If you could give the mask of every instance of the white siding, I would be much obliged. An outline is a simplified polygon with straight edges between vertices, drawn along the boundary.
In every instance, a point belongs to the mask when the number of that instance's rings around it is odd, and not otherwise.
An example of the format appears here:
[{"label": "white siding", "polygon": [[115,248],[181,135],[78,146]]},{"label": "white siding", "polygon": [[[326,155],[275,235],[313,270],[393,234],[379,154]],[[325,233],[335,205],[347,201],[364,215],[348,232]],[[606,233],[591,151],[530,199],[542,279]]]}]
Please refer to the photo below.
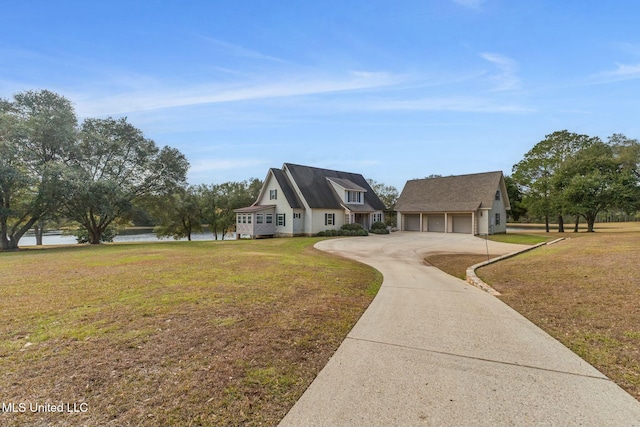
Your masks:
[{"label": "white siding", "polygon": [[311,235],[314,234],[313,229],[313,218],[312,211],[309,206],[307,202],[302,195],[302,194],[291,174],[288,168],[284,167],[283,171],[290,183],[292,188],[303,205],[302,209],[297,209],[294,211],[302,213],[302,229],[301,234]]},{"label": "white siding", "polygon": [[[330,229],[339,229],[344,224],[345,218],[345,211],[342,209],[338,210],[324,209],[313,209],[311,214],[312,218],[312,228],[311,233],[313,234]],[[325,225],[325,214],[335,214],[335,224],[331,226],[329,225]]]},{"label": "white siding", "polygon": [[[275,231],[275,216],[274,209],[267,209],[256,212],[246,213],[236,213],[236,233],[239,235],[246,235],[259,236],[274,235]],[[268,214],[272,215],[273,223],[267,223],[266,218],[267,213]],[[258,223],[258,215],[261,215],[262,223]]]},{"label": "white siding", "polygon": [[[276,205],[274,216],[274,223],[276,226],[276,235],[290,236],[293,235],[293,210],[290,206],[278,182],[271,172],[268,176],[264,185],[262,193],[258,201],[257,205]],[[285,214],[285,226],[278,226],[277,218],[278,214]],[[276,190],[276,199],[271,199],[270,196],[272,190]]]},{"label": "white siding", "polygon": [[[489,220],[494,222],[490,222],[493,226],[493,233],[506,233],[506,223],[507,215],[504,203],[502,192],[500,200],[495,200],[489,214]],[[495,224],[495,217],[498,213],[500,217],[500,224]]]},{"label": "white siding", "polygon": [[476,215],[478,223],[478,228],[477,233],[482,235],[489,234],[489,222],[490,210],[486,209],[479,209]]},{"label": "white siding", "polygon": [[340,198],[342,202],[346,203],[345,194],[345,188],[335,183],[329,179],[327,181],[333,188],[335,192]]}]

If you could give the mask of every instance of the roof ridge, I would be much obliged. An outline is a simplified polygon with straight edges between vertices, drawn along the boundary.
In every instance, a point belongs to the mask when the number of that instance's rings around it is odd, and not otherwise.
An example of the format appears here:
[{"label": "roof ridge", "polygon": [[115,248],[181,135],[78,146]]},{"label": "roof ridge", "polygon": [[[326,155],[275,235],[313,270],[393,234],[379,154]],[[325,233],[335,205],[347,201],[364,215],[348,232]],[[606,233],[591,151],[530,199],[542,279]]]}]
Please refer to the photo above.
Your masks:
[{"label": "roof ridge", "polygon": [[497,173],[502,174],[504,175],[503,171],[497,170],[495,171],[483,172],[463,174],[432,177],[418,178],[407,180],[410,181],[414,181],[433,180],[451,178],[465,177],[472,176],[482,175],[499,174]]}]

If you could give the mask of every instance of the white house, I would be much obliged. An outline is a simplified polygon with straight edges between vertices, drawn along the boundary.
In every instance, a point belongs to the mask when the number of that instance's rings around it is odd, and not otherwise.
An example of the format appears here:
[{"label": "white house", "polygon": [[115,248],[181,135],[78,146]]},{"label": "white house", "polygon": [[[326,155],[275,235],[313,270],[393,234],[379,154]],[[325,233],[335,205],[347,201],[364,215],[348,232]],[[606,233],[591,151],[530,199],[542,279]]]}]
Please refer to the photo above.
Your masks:
[{"label": "white house", "polygon": [[413,180],[407,181],[397,201],[395,208],[398,214],[398,226],[400,230],[454,233],[487,234],[506,233],[507,210],[511,210],[502,171],[483,173]]},{"label": "white house", "polygon": [[268,172],[257,200],[250,206],[234,210],[236,214],[236,233],[238,237],[244,235],[252,237],[265,236],[294,236],[311,235],[330,229],[338,229],[344,224],[359,223],[367,230],[375,221],[384,221],[384,205],[373,191],[363,176],[359,174],[285,163],[281,169],[271,168]]}]

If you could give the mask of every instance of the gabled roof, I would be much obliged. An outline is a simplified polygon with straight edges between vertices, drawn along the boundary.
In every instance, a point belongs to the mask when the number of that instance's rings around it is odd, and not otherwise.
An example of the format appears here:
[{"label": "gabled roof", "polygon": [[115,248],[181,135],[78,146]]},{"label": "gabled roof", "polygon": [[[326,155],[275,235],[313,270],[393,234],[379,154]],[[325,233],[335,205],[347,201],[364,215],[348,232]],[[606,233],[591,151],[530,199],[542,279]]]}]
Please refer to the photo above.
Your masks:
[{"label": "gabled roof", "polygon": [[339,185],[345,188],[352,189],[358,189],[358,191],[366,191],[365,199],[363,205],[354,206],[354,210],[365,211],[371,211],[384,210],[385,206],[380,200],[362,175],[355,173],[345,172],[286,163],[284,163],[283,170],[288,169],[294,181],[310,208],[341,209],[345,206],[342,201],[335,192],[331,184],[326,180],[331,179]]},{"label": "gabled roof", "polygon": [[496,191],[501,189],[501,195],[508,210],[509,208],[508,196],[502,185],[503,175],[501,171],[483,173],[412,180],[408,181],[397,201],[395,209],[400,212],[456,212],[475,211],[480,208],[491,208],[495,199]]},{"label": "gabled roof", "polygon": [[367,190],[359,186],[351,181],[347,179],[337,178],[332,178],[330,177],[326,179],[338,185],[346,190],[357,191],[366,192]]},{"label": "gabled roof", "polygon": [[271,168],[270,171],[273,175],[277,181],[285,197],[291,208],[303,208],[303,204],[298,197],[287,177],[281,169]]}]

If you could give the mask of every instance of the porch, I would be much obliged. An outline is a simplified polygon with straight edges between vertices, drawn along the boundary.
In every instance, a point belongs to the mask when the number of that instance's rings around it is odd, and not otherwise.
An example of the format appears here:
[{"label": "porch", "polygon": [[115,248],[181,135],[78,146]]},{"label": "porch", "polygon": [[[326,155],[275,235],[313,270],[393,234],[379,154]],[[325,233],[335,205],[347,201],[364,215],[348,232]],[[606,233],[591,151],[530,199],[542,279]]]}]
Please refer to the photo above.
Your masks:
[{"label": "porch", "polygon": [[374,222],[380,222],[384,221],[384,217],[382,212],[355,212],[347,210],[345,214],[345,224],[357,223],[361,225],[365,230],[369,230]]},{"label": "porch", "polygon": [[275,205],[267,205],[263,206],[252,206],[233,210],[236,214],[236,238],[239,239],[243,236],[247,235],[253,239],[262,236],[273,236],[276,234],[275,211]]}]

